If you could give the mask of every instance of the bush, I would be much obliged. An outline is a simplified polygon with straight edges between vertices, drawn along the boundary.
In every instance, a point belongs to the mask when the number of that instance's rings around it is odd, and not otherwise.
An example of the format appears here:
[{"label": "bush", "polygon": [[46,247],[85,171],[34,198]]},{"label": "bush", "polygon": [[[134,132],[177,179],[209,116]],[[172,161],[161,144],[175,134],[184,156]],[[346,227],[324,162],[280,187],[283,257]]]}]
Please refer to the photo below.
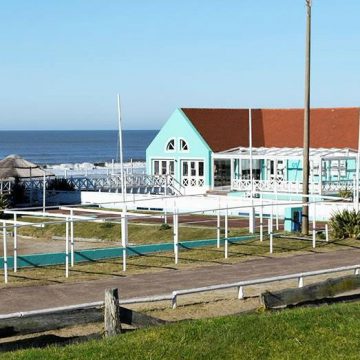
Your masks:
[{"label": "bush", "polygon": [[347,199],[351,199],[353,196],[353,195],[352,191],[347,188],[343,188],[345,189],[340,189],[338,195],[339,197]]},{"label": "bush", "polygon": [[360,212],[356,212],[355,210],[349,210],[344,210],[333,213],[330,219],[330,226],[332,233],[335,238],[343,239],[348,238],[360,238]]},{"label": "bush", "polygon": [[4,215],[3,214],[3,211],[7,208],[9,207],[9,200],[8,196],[4,194],[0,194],[0,216]]},{"label": "bush", "polygon": [[164,231],[162,230],[167,230],[171,229],[171,226],[169,224],[165,223],[164,223],[159,227],[161,228],[158,230]]},{"label": "bush", "polygon": [[47,190],[69,191],[74,191],[75,189],[73,185],[69,183],[68,182],[65,178],[54,178],[49,181],[47,185]]}]

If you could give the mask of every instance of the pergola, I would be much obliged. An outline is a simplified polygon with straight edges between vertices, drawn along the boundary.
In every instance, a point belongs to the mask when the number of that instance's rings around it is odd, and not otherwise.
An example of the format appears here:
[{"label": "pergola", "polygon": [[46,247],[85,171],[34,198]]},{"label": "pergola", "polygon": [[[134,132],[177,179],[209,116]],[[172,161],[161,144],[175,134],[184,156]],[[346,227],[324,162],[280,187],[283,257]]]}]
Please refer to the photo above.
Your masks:
[{"label": "pergola", "polygon": [[[281,167],[283,170],[286,166],[285,160],[302,161],[303,155],[303,148],[297,147],[293,148],[263,147],[239,147],[212,154],[213,162],[216,160],[230,160],[231,189],[239,189],[239,179],[247,181],[254,179],[253,173],[243,179],[242,175],[242,160],[247,160],[252,162],[256,160],[269,160],[273,161],[273,171],[274,175],[272,179],[262,180],[257,179],[256,182],[263,182],[276,181],[276,186],[282,188],[290,184],[283,184],[290,181],[284,177],[278,176],[278,161],[282,162]],[[337,178],[337,184],[341,182],[341,177],[347,176],[346,160],[353,160],[355,165],[357,158],[357,151],[350,148],[310,148],[310,182],[314,188],[315,183],[320,194],[323,187],[323,176],[327,184],[331,182],[331,176],[335,175]],[[237,160],[238,172],[241,175],[236,176],[234,165]],[[243,184],[240,187],[242,191],[247,186]],[[250,166],[251,171],[254,166]],[[353,181],[351,178],[351,186]],[[300,180],[296,183],[300,184]],[[314,177],[317,177],[316,182]],[[349,180],[344,181],[349,182]]]}]

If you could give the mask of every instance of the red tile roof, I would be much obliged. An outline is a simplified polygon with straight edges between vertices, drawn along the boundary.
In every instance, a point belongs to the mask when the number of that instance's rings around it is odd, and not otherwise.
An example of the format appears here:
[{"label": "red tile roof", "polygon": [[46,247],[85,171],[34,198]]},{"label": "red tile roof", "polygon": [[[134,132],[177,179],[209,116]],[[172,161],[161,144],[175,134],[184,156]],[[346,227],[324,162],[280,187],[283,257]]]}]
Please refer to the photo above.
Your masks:
[{"label": "red tile roof", "polygon": [[[216,109],[182,108],[182,110],[214,152],[224,151],[236,147],[249,145],[248,136],[248,109]],[[303,109],[252,109],[252,118],[253,147],[303,147]],[[317,148],[349,148],[358,149],[359,108],[320,108],[311,110],[310,137],[310,147]]]}]

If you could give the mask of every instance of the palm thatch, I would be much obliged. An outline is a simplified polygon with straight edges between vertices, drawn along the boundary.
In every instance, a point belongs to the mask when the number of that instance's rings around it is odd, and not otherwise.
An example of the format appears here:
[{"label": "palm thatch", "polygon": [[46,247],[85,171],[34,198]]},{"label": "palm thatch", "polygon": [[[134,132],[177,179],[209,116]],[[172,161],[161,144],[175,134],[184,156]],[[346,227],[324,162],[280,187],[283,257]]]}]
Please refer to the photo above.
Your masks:
[{"label": "palm thatch", "polygon": [[0,179],[12,180],[16,178],[22,179],[25,178],[34,178],[43,177],[45,173],[45,175],[50,175],[45,172],[40,166],[20,157],[21,156],[15,155],[9,155],[0,161]]}]

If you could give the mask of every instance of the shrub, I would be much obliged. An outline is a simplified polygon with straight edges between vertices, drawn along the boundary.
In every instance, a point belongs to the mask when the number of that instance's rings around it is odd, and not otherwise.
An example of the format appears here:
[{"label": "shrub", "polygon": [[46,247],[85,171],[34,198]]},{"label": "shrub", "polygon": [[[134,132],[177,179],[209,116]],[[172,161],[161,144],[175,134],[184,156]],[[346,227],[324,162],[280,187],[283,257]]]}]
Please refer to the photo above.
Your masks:
[{"label": "shrub", "polygon": [[330,226],[332,233],[335,238],[343,239],[351,237],[352,238],[360,238],[360,212],[356,212],[355,210],[348,210],[347,209],[333,213],[330,219]]},{"label": "shrub", "polygon": [[4,194],[0,194],[0,216],[4,215],[3,214],[3,210],[4,210],[9,207],[9,200],[8,196]]},{"label": "shrub", "polygon": [[171,229],[171,226],[169,224],[165,223],[164,223],[159,227],[161,228],[158,230],[164,231],[162,230],[167,230]]},{"label": "shrub", "polygon": [[74,191],[75,189],[73,185],[69,183],[68,182],[65,178],[54,178],[49,181],[47,185],[47,190],[51,190],[68,191]]},{"label": "shrub", "polygon": [[345,189],[340,189],[338,195],[340,196],[338,197],[349,199],[353,197],[353,195],[352,191],[347,188],[343,188]]}]

